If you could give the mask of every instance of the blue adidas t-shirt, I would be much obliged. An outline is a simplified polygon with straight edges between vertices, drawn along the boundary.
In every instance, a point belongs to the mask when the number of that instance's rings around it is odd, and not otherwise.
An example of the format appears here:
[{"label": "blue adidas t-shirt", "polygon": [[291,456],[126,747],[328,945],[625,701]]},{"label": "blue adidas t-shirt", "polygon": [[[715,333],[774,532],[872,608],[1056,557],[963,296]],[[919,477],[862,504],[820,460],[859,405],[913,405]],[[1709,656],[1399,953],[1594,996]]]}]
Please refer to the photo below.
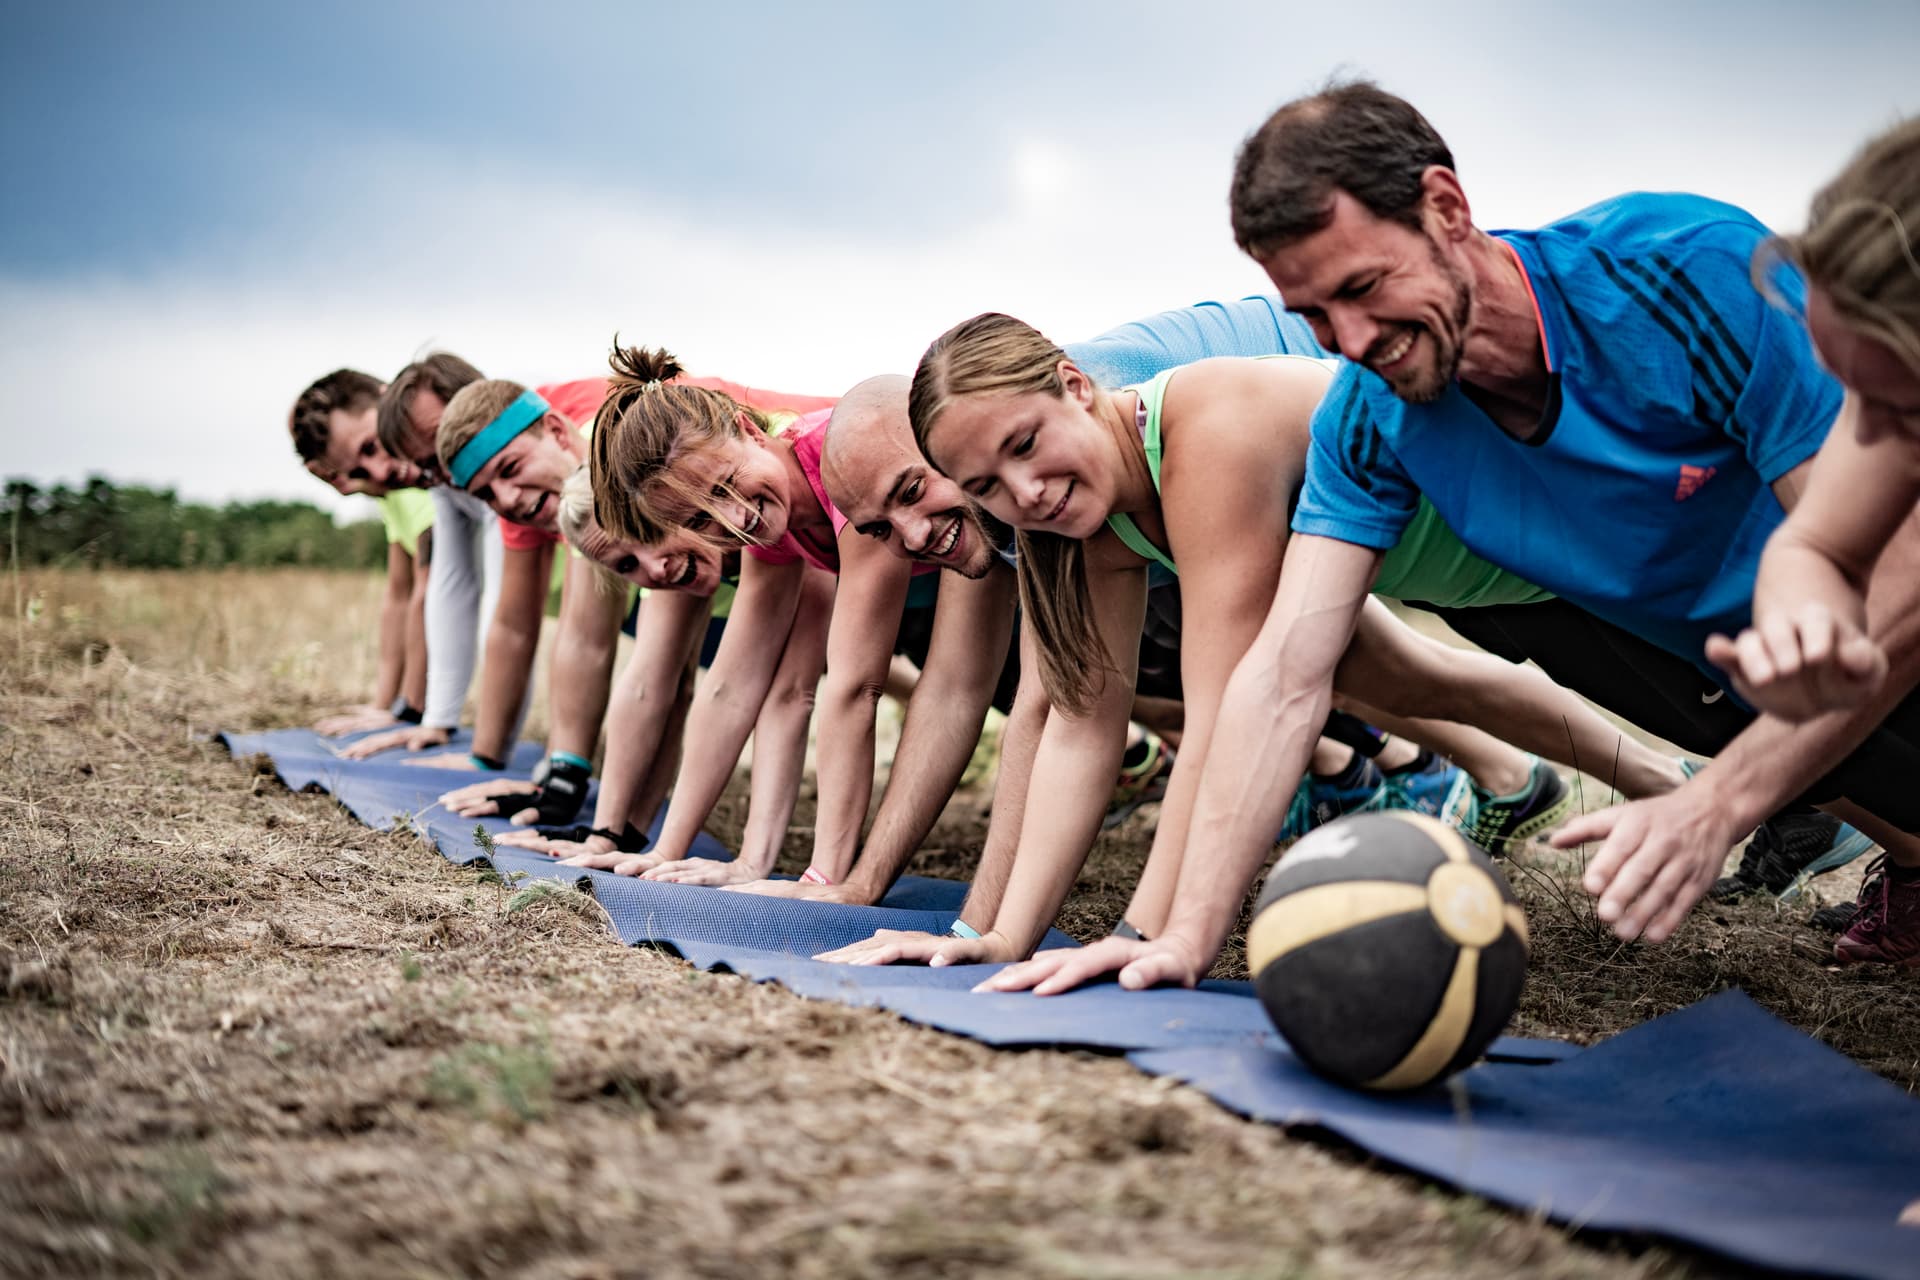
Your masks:
[{"label": "blue adidas t-shirt", "polygon": [[[1493,233],[1517,254],[1538,308],[1550,380],[1547,412],[1532,439],[1522,442],[1505,433],[1455,383],[1433,404],[1404,404],[1375,374],[1345,363],[1314,419],[1305,486],[1293,529],[1383,550],[1394,545],[1423,493],[1475,554],[1709,670],[1702,652],[1709,633],[1735,633],[1747,623],[1761,548],[1784,514],[1768,485],[1815,454],[1840,409],[1842,390],[1817,364],[1803,325],[1753,288],[1749,264],[1768,231],[1742,209],[1690,195],[1629,194],[1535,231]],[[1796,307],[1802,300],[1799,280],[1781,280],[1781,290]]]},{"label": "blue adidas t-shirt", "polygon": [[[1209,301],[1163,312],[1113,328],[1087,341],[1065,345],[1064,352],[1098,384],[1111,390],[1145,382],[1164,370],[1214,357],[1246,357],[1286,354],[1326,357],[1307,323],[1286,311],[1277,296],[1255,296],[1228,302]],[[1149,565],[1149,585],[1158,586],[1178,579],[1160,565]],[[1017,564],[1015,545],[1010,539],[1000,552],[1008,564]]]}]

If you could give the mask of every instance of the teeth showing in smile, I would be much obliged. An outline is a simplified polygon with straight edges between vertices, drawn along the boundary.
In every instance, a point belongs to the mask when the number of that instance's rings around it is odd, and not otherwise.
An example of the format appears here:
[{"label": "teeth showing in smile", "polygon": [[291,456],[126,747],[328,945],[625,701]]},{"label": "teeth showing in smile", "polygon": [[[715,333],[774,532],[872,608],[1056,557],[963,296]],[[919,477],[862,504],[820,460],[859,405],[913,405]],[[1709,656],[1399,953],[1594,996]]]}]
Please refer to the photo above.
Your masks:
[{"label": "teeth showing in smile", "polygon": [[956,518],[952,523],[943,537],[928,551],[933,558],[943,558],[951,553],[958,539],[960,531],[960,521]]},{"label": "teeth showing in smile", "polygon": [[1045,518],[1048,522],[1058,518],[1066,506],[1073,490],[1073,485],[1069,484],[1058,502]]},{"label": "teeth showing in smile", "polygon": [[1373,362],[1376,368],[1383,368],[1393,365],[1406,356],[1414,342],[1415,334],[1409,331],[1391,346],[1380,353]]}]

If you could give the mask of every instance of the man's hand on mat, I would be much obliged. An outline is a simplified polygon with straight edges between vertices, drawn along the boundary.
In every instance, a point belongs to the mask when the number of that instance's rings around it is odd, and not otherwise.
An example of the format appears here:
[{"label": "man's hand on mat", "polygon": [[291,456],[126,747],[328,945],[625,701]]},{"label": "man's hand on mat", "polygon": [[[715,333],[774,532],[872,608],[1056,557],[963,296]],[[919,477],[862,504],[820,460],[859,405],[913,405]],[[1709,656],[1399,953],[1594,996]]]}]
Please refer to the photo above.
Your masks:
[{"label": "man's hand on mat", "polygon": [[799,900],[849,905],[873,905],[873,899],[866,893],[846,883],[831,885],[810,883],[796,880],[775,880],[763,878],[724,886],[730,891]]},{"label": "man's hand on mat", "polygon": [[653,853],[628,854],[614,851],[607,852],[584,853],[562,859],[563,865],[607,870],[622,876],[639,876],[662,863],[663,859]]},{"label": "man's hand on mat", "polygon": [[645,872],[644,879],[693,885],[728,886],[764,879],[766,872],[745,864],[737,858],[729,862],[706,858],[688,858],[660,864]]},{"label": "man's hand on mat", "polygon": [[538,831],[523,831],[503,832],[494,837],[495,843],[534,851],[565,859],[588,854],[606,854],[616,852],[613,841],[601,836],[590,836],[584,841],[563,840],[541,835]]},{"label": "man's hand on mat", "polygon": [[412,766],[471,771],[479,771],[481,767],[473,761],[469,753],[453,751],[431,755],[409,758],[401,763]]},{"label": "man's hand on mat", "polygon": [[1719,874],[1736,837],[1709,787],[1703,787],[1704,774],[1673,792],[1576,817],[1551,836],[1552,845],[1563,850],[1589,841],[1602,841],[1582,876],[1585,890],[1599,899],[1597,914],[1621,939],[1661,943],[1672,935]]},{"label": "man's hand on mat", "polygon": [[1758,709],[1798,723],[1830,711],[1850,709],[1877,692],[1889,669],[1886,652],[1854,623],[1817,602],[1806,602],[1796,610],[1770,617],[1732,638],[1716,634],[1707,639],[1706,658],[1731,676],[1740,696]]},{"label": "man's hand on mat", "polygon": [[443,745],[451,738],[450,730],[443,728],[425,728],[413,726],[404,726],[371,735],[341,749],[339,756],[344,759],[364,759],[388,750],[401,749],[416,751]]},{"label": "man's hand on mat", "polygon": [[[500,798],[538,794],[539,786],[526,780],[496,778],[451,790],[439,797],[438,804],[460,817],[496,816],[501,812]],[[539,809],[526,806],[515,811],[509,819],[515,825],[532,825],[539,817]]]},{"label": "man's hand on mat", "polygon": [[999,935],[990,932],[977,940],[918,931],[882,929],[869,938],[832,951],[817,954],[813,958],[821,961],[854,965],[883,965],[899,963],[923,963],[937,968],[948,965],[1002,962],[1013,958],[1010,944]]},{"label": "man's hand on mat", "polygon": [[1193,949],[1173,937],[1148,941],[1110,936],[1085,947],[1045,950],[1030,960],[1001,971],[974,989],[985,993],[1030,990],[1041,996],[1065,992],[1107,974],[1118,972],[1121,986],[1134,990],[1165,984],[1193,987],[1205,974],[1209,965],[1199,963]]},{"label": "man's hand on mat", "polygon": [[400,723],[388,708],[364,704],[321,719],[314,724],[313,731],[322,736],[332,737],[346,734],[390,727]]}]

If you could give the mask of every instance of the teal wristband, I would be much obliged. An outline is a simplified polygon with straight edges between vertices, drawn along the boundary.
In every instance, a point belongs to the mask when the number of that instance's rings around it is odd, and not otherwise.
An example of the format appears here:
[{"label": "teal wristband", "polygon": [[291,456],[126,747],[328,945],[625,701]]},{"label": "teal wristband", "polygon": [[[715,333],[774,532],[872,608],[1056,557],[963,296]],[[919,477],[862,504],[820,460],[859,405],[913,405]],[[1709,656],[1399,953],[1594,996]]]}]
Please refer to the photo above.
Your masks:
[{"label": "teal wristband", "polygon": [[978,940],[981,936],[980,932],[968,925],[963,919],[956,918],[950,926],[949,935],[957,938]]},{"label": "teal wristband", "polygon": [[592,768],[591,761],[576,754],[557,750],[551,752],[549,758],[551,762],[558,764],[568,764],[589,772]]},{"label": "teal wristband", "polygon": [[494,772],[505,771],[505,762],[496,758],[484,756],[476,752],[470,752],[469,760],[483,771]]}]

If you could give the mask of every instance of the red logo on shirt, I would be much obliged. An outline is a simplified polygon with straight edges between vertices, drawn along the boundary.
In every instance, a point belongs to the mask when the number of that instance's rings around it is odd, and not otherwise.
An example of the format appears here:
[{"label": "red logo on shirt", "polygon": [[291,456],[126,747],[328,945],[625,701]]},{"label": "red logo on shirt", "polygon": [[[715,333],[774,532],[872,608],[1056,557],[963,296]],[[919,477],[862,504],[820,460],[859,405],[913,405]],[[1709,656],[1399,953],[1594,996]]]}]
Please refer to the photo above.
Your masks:
[{"label": "red logo on shirt", "polygon": [[1674,499],[1678,503],[1692,496],[1710,480],[1717,472],[1717,468],[1710,466],[1703,468],[1683,464],[1679,469],[1679,477]]}]

